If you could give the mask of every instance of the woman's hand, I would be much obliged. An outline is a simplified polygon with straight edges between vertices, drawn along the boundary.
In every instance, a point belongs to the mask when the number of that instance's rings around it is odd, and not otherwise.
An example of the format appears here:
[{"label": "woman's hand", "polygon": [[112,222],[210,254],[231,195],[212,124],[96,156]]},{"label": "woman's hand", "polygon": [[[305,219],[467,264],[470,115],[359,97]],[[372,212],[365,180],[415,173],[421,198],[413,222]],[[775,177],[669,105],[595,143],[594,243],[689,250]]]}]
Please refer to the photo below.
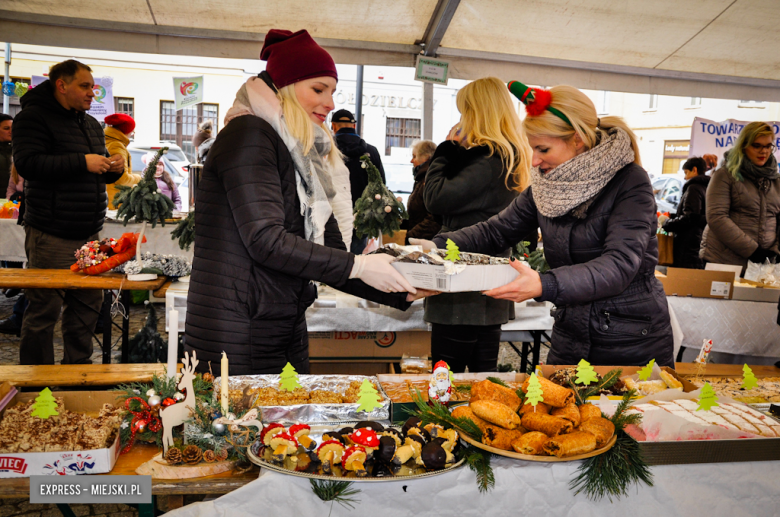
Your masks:
[{"label": "woman's hand", "polygon": [[447,136],[446,140],[450,140],[459,143],[461,139],[460,132],[460,121],[454,125],[451,129]]},{"label": "woman's hand", "polygon": [[393,293],[398,292],[407,292],[413,295],[417,293],[417,290],[411,286],[401,273],[398,272],[391,264],[396,258],[386,254],[374,254],[370,255],[356,255],[350,278],[357,278],[374,288],[380,291]]},{"label": "woman's hand", "polygon": [[425,252],[438,249],[435,243],[432,241],[424,239],[420,239],[410,238],[408,243],[411,245],[417,245],[422,247]]},{"label": "woman's hand", "polygon": [[542,286],[539,273],[517,260],[510,260],[510,265],[519,272],[519,276],[510,283],[500,287],[483,292],[483,294],[497,299],[510,300],[518,303],[523,301],[541,296],[542,292]]},{"label": "woman's hand", "polygon": [[416,294],[408,293],[406,300],[408,302],[412,302],[416,300],[440,294],[440,291],[438,291],[423,289],[418,288]]}]

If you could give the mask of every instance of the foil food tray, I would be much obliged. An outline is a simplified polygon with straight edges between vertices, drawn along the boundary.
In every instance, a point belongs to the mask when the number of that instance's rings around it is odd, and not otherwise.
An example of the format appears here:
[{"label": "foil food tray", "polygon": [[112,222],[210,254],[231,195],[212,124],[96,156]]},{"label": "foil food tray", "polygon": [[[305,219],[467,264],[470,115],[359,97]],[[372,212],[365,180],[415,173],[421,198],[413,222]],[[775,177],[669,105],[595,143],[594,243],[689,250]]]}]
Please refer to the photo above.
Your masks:
[{"label": "foil food tray", "polygon": [[[362,382],[367,379],[376,385],[379,393],[381,407],[375,408],[370,412],[358,411],[359,403],[278,405],[272,406],[257,406],[261,411],[262,422],[298,423],[317,424],[354,422],[364,420],[390,421],[390,399],[384,391],[376,376],[348,375],[298,375],[298,381],[301,387],[309,391],[316,390],[326,390],[342,393],[346,391],[352,381]],[[255,388],[273,387],[279,389],[280,374],[230,376],[228,380],[229,390],[243,390],[248,387]],[[221,379],[217,377],[214,381],[215,400],[220,400]]]}]

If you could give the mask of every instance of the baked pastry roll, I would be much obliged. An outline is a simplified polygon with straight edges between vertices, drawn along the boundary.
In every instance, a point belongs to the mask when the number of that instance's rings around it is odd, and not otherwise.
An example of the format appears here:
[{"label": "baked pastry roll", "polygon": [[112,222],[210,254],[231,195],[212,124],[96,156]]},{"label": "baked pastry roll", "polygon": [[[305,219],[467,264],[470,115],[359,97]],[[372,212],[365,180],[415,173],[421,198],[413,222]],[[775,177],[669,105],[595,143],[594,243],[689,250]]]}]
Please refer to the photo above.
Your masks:
[{"label": "baked pastry roll", "polygon": [[528,432],[512,442],[511,445],[515,452],[528,455],[544,455],[548,454],[544,451],[544,447],[550,439],[546,434],[539,432]]},{"label": "baked pastry roll", "polygon": [[507,429],[515,429],[520,425],[521,421],[517,413],[507,406],[498,402],[487,400],[481,400],[470,403],[470,407],[475,415],[491,423]]},{"label": "baked pastry roll", "polygon": [[568,433],[572,431],[573,427],[572,423],[565,419],[541,413],[528,412],[522,418],[522,426],[529,431],[537,431],[545,434],[550,437]]},{"label": "baked pastry roll", "polygon": [[525,403],[523,405],[519,411],[521,418],[525,413],[530,412],[534,412],[546,414],[549,414],[551,408],[546,404],[542,402],[538,402],[535,408],[531,404]]},{"label": "baked pastry roll", "polygon": [[580,425],[578,430],[588,432],[594,435],[596,439],[597,448],[600,448],[606,445],[615,433],[615,425],[609,420],[602,417],[595,417],[584,422]]},{"label": "baked pastry roll", "polygon": [[544,447],[545,452],[556,457],[561,458],[574,456],[591,452],[596,449],[596,438],[593,434],[583,431],[579,431],[551,438],[550,438]]},{"label": "baked pastry roll", "polygon": [[669,389],[675,389],[679,391],[683,391],[683,386],[681,382],[676,379],[673,375],[665,371],[661,370],[660,374],[661,378]]},{"label": "baked pastry roll", "polygon": [[484,432],[485,428],[491,424],[482,419],[476,416],[471,409],[471,408],[465,405],[461,405],[453,409],[451,414],[457,418],[461,417],[470,419]]},{"label": "baked pastry roll", "polygon": [[[537,376],[542,388],[543,396],[543,402],[549,406],[554,407],[564,407],[569,403],[574,401],[574,394],[572,390],[561,386],[552,382],[545,378]],[[523,391],[527,393],[528,385],[530,377],[523,383],[522,387]]]},{"label": "baked pastry roll", "polygon": [[470,401],[486,400],[490,400],[503,403],[516,413],[521,404],[521,400],[513,390],[487,380],[484,380],[472,385],[471,390]]},{"label": "baked pastry roll", "polygon": [[585,403],[578,407],[580,414],[580,423],[584,422],[591,418],[601,417],[602,413],[599,407],[589,403]]},{"label": "baked pastry roll", "polygon": [[512,450],[512,443],[516,440],[522,437],[523,433],[521,431],[504,429],[493,425],[488,425],[483,431],[482,443],[489,446],[504,450]]},{"label": "baked pastry roll", "polygon": [[550,413],[551,416],[556,416],[570,421],[575,428],[579,426],[581,421],[581,417],[579,409],[577,405],[573,402],[569,404],[562,408],[553,408]]}]

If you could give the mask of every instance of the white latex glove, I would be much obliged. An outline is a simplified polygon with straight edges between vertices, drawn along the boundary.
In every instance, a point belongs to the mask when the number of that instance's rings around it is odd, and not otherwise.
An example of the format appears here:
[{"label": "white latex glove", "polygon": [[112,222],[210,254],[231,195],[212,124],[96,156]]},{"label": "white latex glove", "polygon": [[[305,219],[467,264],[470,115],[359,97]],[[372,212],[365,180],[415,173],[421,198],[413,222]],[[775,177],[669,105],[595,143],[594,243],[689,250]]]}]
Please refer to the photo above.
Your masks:
[{"label": "white latex glove", "polygon": [[424,252],[428,252],[429,251],[438,249],[435,243],[432,241],[424,239],[420,239],[410,238],[409,241],[410,245],[415,245],[422,246]]},{"label": "white latex glove", "polygon": [[371,255],[356,255],[352,271],[349,278],[351,279],[356,278],[377,289],[384,292],[405,292],[416,294],[416,289],[411,286],[408,282],[391,264],[396,258],[386,254],[375,254]]}]

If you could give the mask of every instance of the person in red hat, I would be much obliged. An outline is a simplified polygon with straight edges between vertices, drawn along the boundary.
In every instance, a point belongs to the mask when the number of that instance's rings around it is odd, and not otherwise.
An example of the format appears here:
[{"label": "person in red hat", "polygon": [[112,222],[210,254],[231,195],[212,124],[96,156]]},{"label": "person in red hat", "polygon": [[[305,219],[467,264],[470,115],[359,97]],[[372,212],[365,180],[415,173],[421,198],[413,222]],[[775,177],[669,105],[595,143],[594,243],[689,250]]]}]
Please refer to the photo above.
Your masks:
[{"label": "person in red hat", "polygon": [[[337,86],[337,69],[331,56],[313,40],[307,31],[271,30],[266,37],[260,58],[267,62],[266,70],[242,85],[209,154],[202,173],[195,216],[195,250],[188,300],[184,350],[197,353],[205,369],[209,362],[219,363],[223,350],[230,358],[230,375],[279,373],[288,362],[300,373],[310,372],[305,312],[318,296],[314,281],[403,310],[415,299],[429,293],[414,289],[390,264],[394,258],[384,254],[357,256],[347,252],[339,222],[352,219],[347,173],[334,182],[334,173],[347,170],[324,122],[334,107],[333,95]],[[339,195],[344,195],[351,210],[342,216],[335,207]]]},{"label": "person in red hat", "polygon": [[127,147],[130,137],[133,133],[135,128],[135,122],[133,118],[128,115],[121,113],[116,113],[106,117],[104,121],[106,125],[105,134],[106,147],[111,155],[120,155],[124,157],[124,171],[121,177],[115,183],[106,185],[108,197],[109,209],[116,209],[113,201],[114,197],[118,191],[117,185],[131,186],[136,184],[142,179],[141,175],[132,173],[132,161],[129,153]]}]

